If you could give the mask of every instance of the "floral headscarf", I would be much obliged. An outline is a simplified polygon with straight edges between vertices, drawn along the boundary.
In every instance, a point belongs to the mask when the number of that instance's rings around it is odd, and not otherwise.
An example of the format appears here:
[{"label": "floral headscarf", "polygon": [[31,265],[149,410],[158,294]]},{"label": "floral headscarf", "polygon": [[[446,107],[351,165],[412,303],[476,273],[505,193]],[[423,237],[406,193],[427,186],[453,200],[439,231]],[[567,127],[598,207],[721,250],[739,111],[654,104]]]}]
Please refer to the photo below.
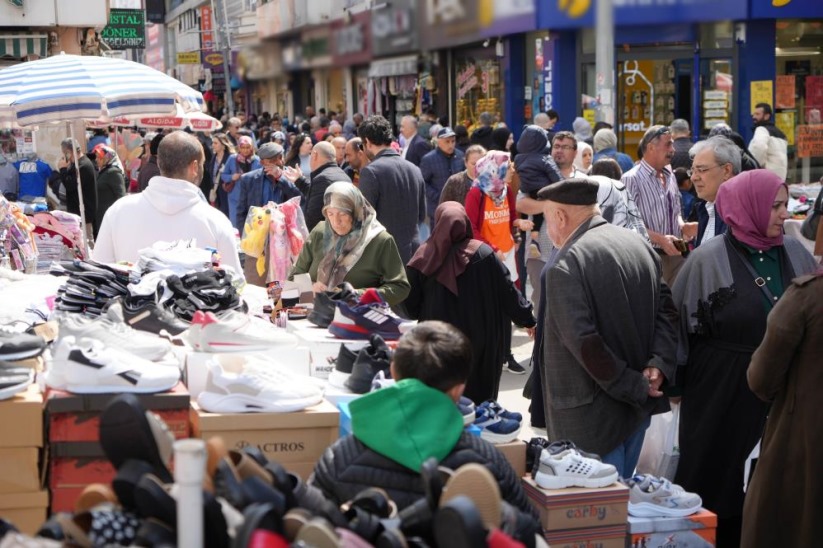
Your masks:
[{"label": "floral headscarf", "polygon": [[96,156],[105,158],[105,162],[100,171],[109,167],[114,167],[118,169],[122,172],[124,172],[123,166],[115,150],[106,145],[101,143],[94,147],[93,151]]},{"label": "floral headscarf", "polygon": [[477,162],[476,167],[477,176],[472,186],[478,186],[498,207],[504,202],[506,196],[506,175],[509,169],[510,159],[510,155],[508,152],[496,151],[489,151]]}]

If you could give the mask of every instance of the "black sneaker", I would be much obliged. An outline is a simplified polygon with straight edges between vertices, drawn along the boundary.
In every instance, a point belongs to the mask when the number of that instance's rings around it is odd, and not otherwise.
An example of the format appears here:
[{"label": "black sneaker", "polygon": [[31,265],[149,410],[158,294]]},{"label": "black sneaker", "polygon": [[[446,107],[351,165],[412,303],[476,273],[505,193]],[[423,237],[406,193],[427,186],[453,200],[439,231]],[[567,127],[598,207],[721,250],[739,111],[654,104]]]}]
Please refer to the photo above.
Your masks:
[{"label": "black sneaker", "polygon": [[23,366],[18,366],[12,363],[4,362],[0,361],[0,400],[8,399],[21,392],[25,391],[34,379],[34,369]]},{"label": "black sneaker", "polygon": [[374,377],[381,371],[389,372],[391,357],[391,352],[382,337],[378,335],[372,335],[369,344],[359,352],[354,364],[351,375],[345,382],[345,387],[351,391],[358,394],[364,394],[370,391]]},{"label": "black sneaker", "polygon": [[45,350],[46,342],[42,337],[25,333],[18,333],[4,330],[0,330],[0,360],[11,361],[16,361],[28,359],[39,356]]},{"label": "black sneaker", "polygon": [[158,334],[164,330],[174,337],[189,328],[189,324],[180,320],[170,311],[156,304],[152,300],[134,304],[122,298],[115,298],[110,301],[106,308],[106,314],[111,320],[122,322],[137,330]]},{"label": "black sneaker", "polygon": [[337,303],[341,301],[347,302],[354,304],[358,302],[357,294],[354,288],[348,282],[344,282],[335,289],[315,294],[313,309],[308,316],[308,321],[322,328],[327,328],[331,323],[334,317]]},{"label": "black sneaker", "polygon": [[353,370],[354,364],[360,351],[364,348],[364,343],[341,343],[337,358],[330,360],[334,365],[334,369],[330,372],[328,381],[330,385],[339,388],[345,388],[345,382],[350,376]]},{"label": "black sneaker", "polygon": [[526,369],[516,361],[516,360],[511,353],[504,364],[504,369],[513,374],[522,375],[526,373]]}]

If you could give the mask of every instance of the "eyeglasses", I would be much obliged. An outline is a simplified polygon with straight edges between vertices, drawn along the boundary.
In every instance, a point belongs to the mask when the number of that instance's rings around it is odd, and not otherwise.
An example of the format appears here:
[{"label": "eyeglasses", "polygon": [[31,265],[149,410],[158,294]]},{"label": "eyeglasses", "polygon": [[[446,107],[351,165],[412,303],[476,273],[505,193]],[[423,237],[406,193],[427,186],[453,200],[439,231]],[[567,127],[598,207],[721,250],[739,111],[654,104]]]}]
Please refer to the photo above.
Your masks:
[{"label": "eyeglasses", "polygon": [[571,145],[555,145],[554,148],[556,150],[565,150],[569,151],[571,150],[575,150],[576,147],[575,147]]},{"label": "eyeglasses", "polygon": [[708,167],[701,166],[691,169],[687,170],[687,175],[691,178],[694,174],[698,174],[702,175],[711,170],[720,167],[724,166],[719,164],[714,166]]}]

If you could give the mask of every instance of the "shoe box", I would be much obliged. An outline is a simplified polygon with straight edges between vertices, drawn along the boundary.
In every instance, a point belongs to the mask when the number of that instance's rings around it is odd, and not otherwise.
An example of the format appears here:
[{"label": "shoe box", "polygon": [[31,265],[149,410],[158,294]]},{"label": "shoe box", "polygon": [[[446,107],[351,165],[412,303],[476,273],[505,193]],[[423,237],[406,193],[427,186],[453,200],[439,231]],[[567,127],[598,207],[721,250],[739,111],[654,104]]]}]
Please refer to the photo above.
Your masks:
[{"label": "shoe box", "polygon": [[514,441],[503,444],[495,444],[494,447],[506,457],[517,476],[522,478],[526,473],[526,462],[527,444],[524,440],[515,439]]},{"label": "shoe box", "polygon": [[[47,447],[48,465],[48,486],[51,492],[51,512],[71,511],[77,498],[84,487],[90,483],[100,482],[107,483],[114,478],[115,470],[106,458],[99,441],[99,421],[101,413],[116,394],[81,395],[50,389],[46,394],[45,403],[48,443]],[[154,394],[138,394],[138,398],[145,407],[162,418],[176,439],[188,438],[190,434],[189,394],[185,386],[181,383],[169,392]]]},{"label": "shoe box", "polygon": [[310,376],[310,354],[308,348],[299,347],[282,349],[278,348],[276,351],[270,351],[251,353],[225,353],[197,352],[191,351],[187,353],[185,361],[185,378],[187,387],[192,400],[196,399],[206,386],[208,371],[208,363],[217,356],[224,360],[237,360],[241,363],[246,356],[257,356],[264,359],[275,359],[294,374]]},{"label": "shoe box", "polygon": [[309,349],[310,355],[310,374],[315,377],[326,379],[334,368],[333,361],[338,355],[341,343],[362,343],[363,341],[340,339],[329,333],[328,329],[318,327],[306,320],[288,321],[287,330],[298,338],[298,344]]},{"label": "shoe box", "polygon": [[44,444],[43,419],[43,397],[37,385],[33,384],[24,391],[6,400],[0,401],[0,469],[0,516],[13,523],[24,533],[33,534],[46,519],[48,503],[48,492],[42,489],[43,481],[41,466],[41,456]]},{"label": "shoe box", "polygon": [[652,518],[628,516],[628,546],[632,548],[663,546],[667,548],[710,548],[715,546],[716,540],[717,515],[705,509],[701,509],[698,513],[684,517],[658,517]]},{"label": "shoe box", "polygon": [[218,414],[202,411],[194,401],[191,406],[191,421],[194,435],[203,439],[220,436],[228,449],[240,449],[253,445],[258,447],[269,459],[278,461],[291,471],[307,479],[321,455],[339,436],[340,412],[330,403],[324,400],[319,404],[298,412],[280,413]]},{"label": "shoe box", "polygon": [[626,526],[628,515],[629,488],[619,483],[600,489],[576,488],[549,490],[541,489],[529,475],[522,479],[522,485],[530,501],[537,511],[546,534],[546,540],[552,546],[601,546],[605,548],[618,547],[623,548],[626,538]]}]

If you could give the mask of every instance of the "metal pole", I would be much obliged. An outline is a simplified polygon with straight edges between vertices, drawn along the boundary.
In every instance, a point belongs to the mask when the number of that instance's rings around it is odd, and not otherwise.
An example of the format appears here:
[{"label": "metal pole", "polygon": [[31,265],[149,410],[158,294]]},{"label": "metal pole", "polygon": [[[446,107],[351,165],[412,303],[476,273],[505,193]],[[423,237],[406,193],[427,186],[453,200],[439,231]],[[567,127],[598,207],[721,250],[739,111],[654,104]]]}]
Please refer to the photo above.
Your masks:
[{"label": "metal pole", "polygon": [[225,91],[225,105],[230,117],[235,115],[235,109],[231,87],[230,59],[231,53],[231,42],[227,8],[226,7],[226,0],[219,0],[222,13],[222,25],[220,25],[222,36],[223,64],[226,90]]},{"label": "metal pole", "polygon": [[615,97],[614,86],[614,12],[612,0],[597,0],[596,5],[596,15],[595,19],[596,33],[596,93],[598,100],[596,111],[596,121],[602,121],[614,125],[615,121],[614,112]]},{"label": "metal pole", "polygon": [[76,174],[76,178],[79,201],[81,224],[82,243],[86,258],[90,256],[90,251],[87,231],[85,209],[82,185],[79,169],[78,153],[74,143],[79,143],[75,140],[73,123],[68,121],[66,123],[69,128],[70,136],[72,140],[72,153]]}]

